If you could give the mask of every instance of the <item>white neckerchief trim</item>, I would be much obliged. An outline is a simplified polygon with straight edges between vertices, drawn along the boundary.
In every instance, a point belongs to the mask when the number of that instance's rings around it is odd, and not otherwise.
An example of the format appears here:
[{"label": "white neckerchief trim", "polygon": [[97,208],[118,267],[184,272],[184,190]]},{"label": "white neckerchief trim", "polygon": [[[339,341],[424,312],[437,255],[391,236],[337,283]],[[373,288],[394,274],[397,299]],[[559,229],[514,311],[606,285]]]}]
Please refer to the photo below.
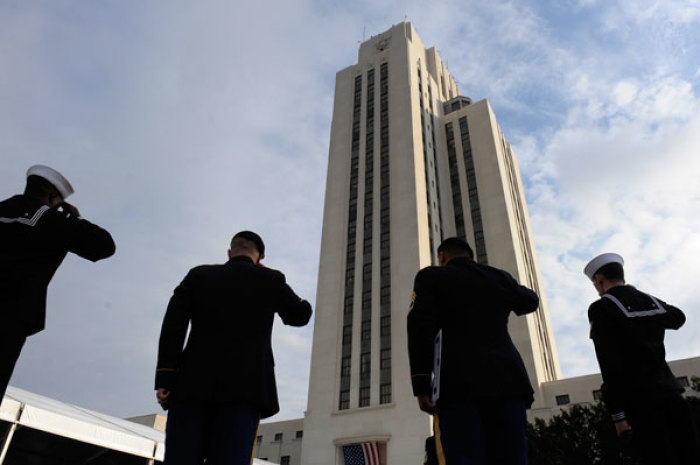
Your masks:
[{"label": "white neckerchief trim", "polygon": [[0,217],[0,223],[7,223],[5,224],[14,223],[18,223],[30,226],[31,227],[35,226],[46,211],[50,210],[49,206],[43,205],[45,206],[40,207],[31,218],[22,218],[24,217],[10,218]]},{"label": "white neckerchief trim", "polygon": [[655,304],[656,308],[648,310],[637,311],[631,312],[614,296],[607,293],[601,296],[607,298],[617,305],[626,317],[640,317],[651,316],[659,314],[663,314],[668,311],[660,304],[656,298],[646,293],[652,300]]},{"label": "white neckerchief trim", "polygon": [[616,422],[621,421],[626,419],[626,415],[624,411],[623,411],[611,415],[613,421]]}]

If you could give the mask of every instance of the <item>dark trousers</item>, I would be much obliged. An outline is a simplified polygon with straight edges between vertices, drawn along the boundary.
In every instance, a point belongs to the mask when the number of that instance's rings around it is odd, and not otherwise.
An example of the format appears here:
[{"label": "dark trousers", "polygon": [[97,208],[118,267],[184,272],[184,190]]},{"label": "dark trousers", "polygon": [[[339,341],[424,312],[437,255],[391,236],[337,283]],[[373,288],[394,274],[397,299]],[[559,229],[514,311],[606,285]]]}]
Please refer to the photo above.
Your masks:
[{"label": "dark trousers", "polygon": [[524,401],[512,399],[490,399],[482,398],[444,405],[440,405],[434,419],[434,427],[439,463],[450,465],[527,465],[526,434],[526,409]]},{"label": "dark trousers", "polygon": [[700,443],[696,426],[693,421],[689,406],[683,398],[680,393],[671,393],[664,396],[646,398],[632,406],[628,407],[626,411],[628,421],[632,428],[632,442],[638,461],[643,464],[683,465],[690,464],[700,464]]},{"label": "dark trousers", "polygon": [[253,462],[254,446],[260,417],[258,412],[245,405],[233,403],[205,403],[193,401],[178,403],[170,407],[166,426],[165,453],[164,465],[202,465],[207,458],[207,465],[249,465]]},{"label": "dark trousers", "polygon": [[0,328],[0,403],[4,396],[18,358],[27,337],[21,332],[15,331],[3,324],[3,328]]}]

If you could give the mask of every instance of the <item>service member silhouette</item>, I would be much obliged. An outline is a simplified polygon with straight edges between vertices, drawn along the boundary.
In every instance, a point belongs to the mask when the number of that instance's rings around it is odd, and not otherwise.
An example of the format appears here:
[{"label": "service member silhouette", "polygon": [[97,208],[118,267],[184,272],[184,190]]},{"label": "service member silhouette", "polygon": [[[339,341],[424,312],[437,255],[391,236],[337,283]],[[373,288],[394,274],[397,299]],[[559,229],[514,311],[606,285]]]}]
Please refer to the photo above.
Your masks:
[{"label": "service member silhouette", "polygon": [[[242,230],[233,237],[228,255],[230,261],[219,265],[204,265],[193,268],[175,290],[167,309],[161,331],[155,386],[159,403],[169,411],[166,429],[165,465],[201,465],[206,458],[207,465],[247,465],[251,463],[259,420],[273,415],[279,411],[271,339],[274,317],[277,312],[286,325],[305,326],[313,313],[310,304],[297,296],[287,284],[281,272],[264,267],[259,261],[266,255],[263,241],[256,233]],[[188,327],[190,332],[184,345]]]},{"label": "service member silhouette", "polygon": [[601,298],[589,306],[590,337],[593,341],[603,380],[603,400],[611,414],[618,434],[624,440],[631,440],[639,462],[644,464],[683,465],[700,463],[700,450],[697,433],[689,408],[681,394],[683,390],[666,363],[664,341],[666,329],[679,329],[686,320],[684,313],[679,309],[626,283],[622,257],[614,253],[606,253],[593,258],[583,270],[592,283]]},{"label": "service member silhouette", "polygon": [[27,172],[26,186],[23,194],[14,196],[0,203],[0,401],[4,395],[17,360],[27,337],[44,329],[46,309],[47,286],[69,251],[92,262],[112,256],[116,249],[110,233],[82,218],[76,207],[66,202],[66,198],[74,192],[70,182],[57,171],[44,165],[33,165]]},{"label": "service member silhouette", "polygon": [[[434,430],[438,463],[452,465],[522,465],[527,463],[526,444],[526,409],[533,403],[533,391],[523,362],[508,333],[507,324],[510,312],[522,315],[535,311],[539,303],[537,295],[529,289],[519,284],[505,271],[474,262],[472,250],[466,242],[457,238],[448,238],[438,248],[440,265],[423,268],[416,274],[411,308],[408,315],[408,347],[413,390],[421,410],[434,415]],[[440,361],[439,368],[434,367],[436,352]],[[440,383],[431,382],[432,373]]]}]

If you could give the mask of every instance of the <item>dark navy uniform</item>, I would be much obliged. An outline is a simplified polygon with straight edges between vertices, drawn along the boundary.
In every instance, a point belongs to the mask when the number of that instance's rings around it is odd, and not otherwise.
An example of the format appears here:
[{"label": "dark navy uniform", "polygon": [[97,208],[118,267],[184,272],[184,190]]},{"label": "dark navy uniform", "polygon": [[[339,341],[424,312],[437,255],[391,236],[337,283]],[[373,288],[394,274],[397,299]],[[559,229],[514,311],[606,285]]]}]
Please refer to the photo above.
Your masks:
[{"label": "dark navy uniform", "polygon": [[[431,375],[434,364],[434,342],[438,331],[442,330],[442,349],[439,376],[439,392],[436,434],[438,442],[438,453],[444,452],[448,463],[482,463],[468,461],[460,450],[472,439],[465,437],[456,437],[455,430],[448,431],[447,419],[455,411],[467,403],[473,404],[474,424],[490,424],[479,431],[483,437],[481,454],[492,454],[494,447],[508,453],[516,449],[513,444],[496,445],[499,436],[506,436],[503,416],[498,412],[501,406],[512,403],[521,406],[515,410],[523,415],[514,421],[522,428],[522,448],[518,449],[524,454],[525,407],[529,407],[533,400],[533,391],[523,362],[508,333],[507,324],[510,311],[522,315],[535,311],[539,303],[537,295],[529,289],[520,285],[505,271],[477,263],[466,257],[455,257],[444,266],[425,268],[416,275],[412,303],[408,318],[408,342],[413,391],[416,396],[431,394]],[[475,437],[472,431],[463,431],[464,435]],[[503,463],[517,463],[504,459]],[[471,421],[463,418],[465,424]],[[447,441],[450,432],[452,440]],[[451,462],[450,455],[456,458]]]},{"label": "dark navy uniform", "polygon": [[[310,304],[299,298],[287,284],[282,272],[256,265],[249,257],[237,256],[222,265],[204,265],[192,269],[174,292],[167,309],[161,332],[155,388],[164,388],[172,392],[166,439],[166,449],[172,449],[166,458],[167,463],[202,463],[174,460],[183,454],[201,455],[211,434],[221,432],[221,428],[211,426],[215,420],[202,419],[201,428],[195,425],[193,415],[199,418],[202,412],[220,412],[230,407],[233,416],[239,415],[241,408],[254,415],[256,419],[269,417],[279,411],[271,338],[275,313],[279,314],[285,325],[302,326],[309,322],[312,312]],[[254,428],[232,434],[227,443],[238,439],[252,452],[257,419]],[[223,424],[232,423],[230,418],[223,418]],[[184,341],[189,327],[190,331],[186,346]],[[186,447],[178,448],[184,440]],[[181,414],[182,422],[176,422]]]},{"label": "dark navy uniform", "polygon": [[641,459],[646,463],[671,465],[676,464],[700,463],[697,453],[697,434],[688,409],[681,395],[684,389],[680,386],[665,360],[664,336],[667,329],[679,329],[687,319],[681,310],[659,299],[639,291],[630,285],[621,285],[612,288],[589,307],[590,336],[594,344],[603,379],[603,399],[614,421],[627,420],[631,425],[635,443]]},{"label": "dark navy uniform", "polygon": [[45,321],[47,288],[51,279],[67,254],[71,252],[93,262],[111,256],[116,250],[110,233],[86,220],[71,216],[45,205],[40,201],[24,195],[18,195],[0,202],[0,338],[2,345],[0,352],[0,399],[3,394],[26,337],[44,329]]}]

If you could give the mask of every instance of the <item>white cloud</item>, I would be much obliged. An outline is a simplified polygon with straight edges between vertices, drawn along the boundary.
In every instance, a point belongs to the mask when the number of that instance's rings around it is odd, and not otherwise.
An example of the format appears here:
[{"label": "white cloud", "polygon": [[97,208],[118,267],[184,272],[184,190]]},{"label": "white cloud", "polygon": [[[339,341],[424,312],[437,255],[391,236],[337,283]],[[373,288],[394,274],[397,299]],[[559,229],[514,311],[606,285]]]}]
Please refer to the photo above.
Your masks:
[{"label": "white cloud", "polygon": [[[600,89],[589,102],[580,96],[580,104],[570,107],[566,124],[544,141],[539,154],[527,153],[520,159],[527,164],[524,170],[530,174],[529,207],[559,346],[565,375],[582,374],[596,369],[587,338],[586,306],[597,297],[580,270],[589,258],[604,251],[617,251],[626,258],[628,280],[642,289],[655,294],[688,311],[689,319],[686,329],[668,336],[669,357],[688,357],[697,355],[698,344],[693,341],[700,328],[690,312],[697,304],[700,296],[679,276],[695,276],[700,268],[693,258],[700,252],[700,240],[694,232],[700,228],[700,220],[695,213],[700,207],[700,163],[695,150],[700,142],[700,99],[693,94],[691,85],[678,77],[661,77],[644,81],[623,79],[607,93]],[[539,150],[530,137],[517,151]],[[585,91],[595,90],[596,79],[589,79]]]},{"label": "white cloud", "polygon": [[629,80],[626,81],[622,81],[617,84],[614,89],[615,105],[622,107],[629,105],[637,96],[639,90],[637,84]]}]

